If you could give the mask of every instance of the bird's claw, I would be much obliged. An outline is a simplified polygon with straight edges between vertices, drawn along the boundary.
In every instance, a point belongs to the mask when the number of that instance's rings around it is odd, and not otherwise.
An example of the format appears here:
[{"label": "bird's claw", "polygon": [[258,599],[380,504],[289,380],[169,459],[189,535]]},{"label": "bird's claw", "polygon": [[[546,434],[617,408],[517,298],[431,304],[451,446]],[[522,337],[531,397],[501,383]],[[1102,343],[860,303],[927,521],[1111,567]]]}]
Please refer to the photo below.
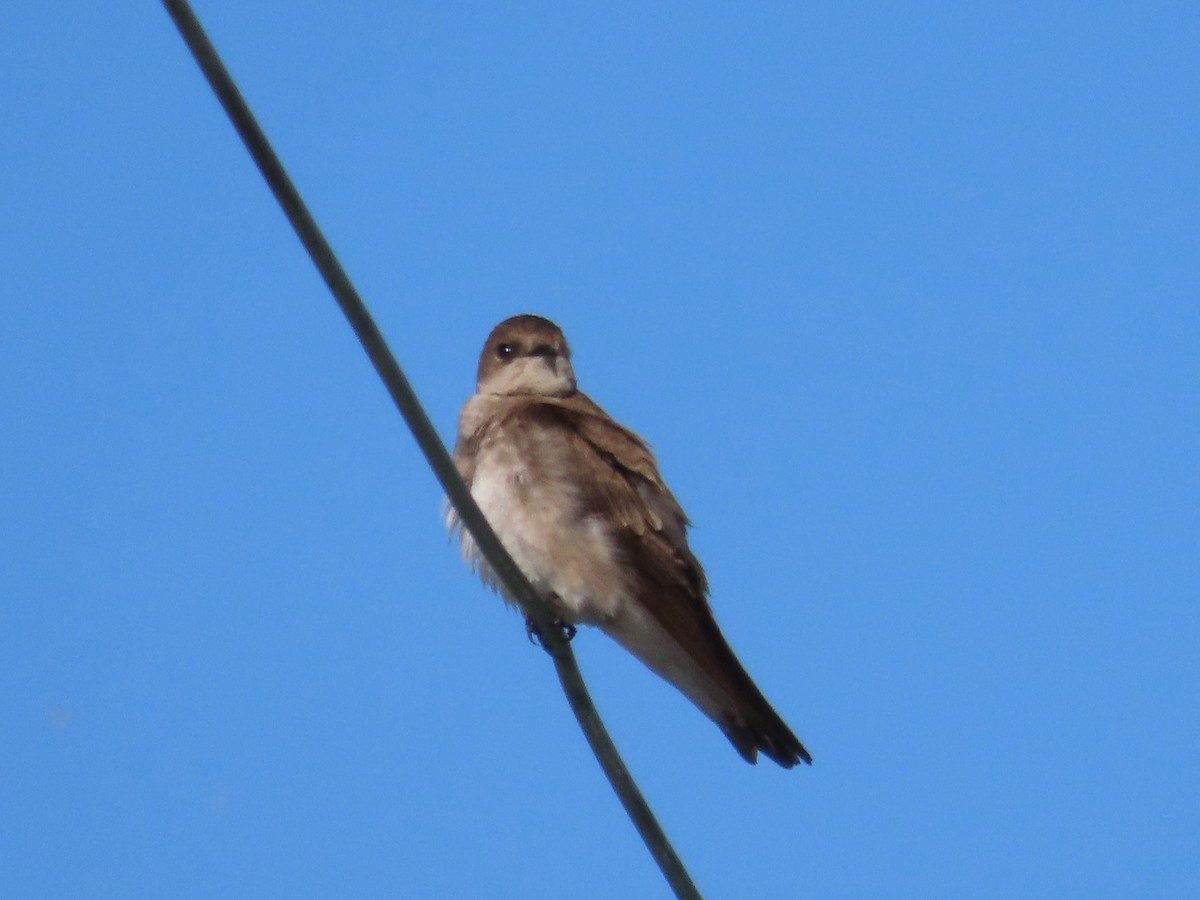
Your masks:
[{"label": "bird's claw", "polygon": [[[527,636],[530,642],[545,649],[545,645],[542,633],[532,617],[527,616],[525,622]],[[577,632],[575,626],[557,618],[553,621],[553,626],[564,641],[569,642],[574,638]]]}]

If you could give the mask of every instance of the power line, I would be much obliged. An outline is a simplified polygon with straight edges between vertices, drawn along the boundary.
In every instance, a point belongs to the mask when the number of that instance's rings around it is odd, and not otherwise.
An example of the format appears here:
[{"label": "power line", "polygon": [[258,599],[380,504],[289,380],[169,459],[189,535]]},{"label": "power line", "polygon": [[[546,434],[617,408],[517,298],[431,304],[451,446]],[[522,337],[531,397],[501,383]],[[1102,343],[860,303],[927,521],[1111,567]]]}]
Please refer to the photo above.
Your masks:
[{"label": "power line", "polygon": [[564,692],[592,750],[647,847],[678,898],[701,898],[699,893],[624,764],[592,702],[568,642],[549,607],[540,598],[500,542],[453,465],[452,460],[359,295],[312,216],[186,0],[162,0],[168,12],[250,154],[353,329],[456,511],[482,553],[510,592],[533,619],[546,650],[552,658]]}]

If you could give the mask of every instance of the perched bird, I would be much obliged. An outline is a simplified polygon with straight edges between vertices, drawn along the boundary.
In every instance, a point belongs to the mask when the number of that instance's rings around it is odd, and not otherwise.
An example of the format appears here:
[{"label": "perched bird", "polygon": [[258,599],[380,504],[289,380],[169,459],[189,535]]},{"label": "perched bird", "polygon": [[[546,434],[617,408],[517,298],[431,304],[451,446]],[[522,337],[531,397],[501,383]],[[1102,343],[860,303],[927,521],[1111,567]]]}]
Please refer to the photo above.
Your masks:
[{"label": "perched bird", "polygon": [[[519,315],[501,322],[488,337],[480,357],[476,392],[462,408],[454,460],[472,495],[515,562],[564,623],[595,625],[678,689],[719,726],[743,758],[754,764],[759,751],[786,768],[812,757],[755,686],[722,635],[707,604],[707,579],[686,538],[689,519],[664,483],[648,445],[578,390],[565,336],[553,322],[533,315]],[[451,530],[459,530],[463,555],[486,583],[503,592],[502,586],[451,508],[448,517]]]}]

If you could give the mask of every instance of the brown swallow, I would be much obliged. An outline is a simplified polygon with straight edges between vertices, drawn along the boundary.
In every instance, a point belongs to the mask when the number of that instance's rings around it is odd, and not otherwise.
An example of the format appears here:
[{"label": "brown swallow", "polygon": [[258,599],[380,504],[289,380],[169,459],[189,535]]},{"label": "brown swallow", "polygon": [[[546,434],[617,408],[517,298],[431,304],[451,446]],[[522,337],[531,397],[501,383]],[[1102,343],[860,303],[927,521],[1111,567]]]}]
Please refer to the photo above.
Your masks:
[{"label": "brown swallow", "polygon": [[[501,322],[488,337],[480,358],[476,392],[462,408],[454,460],[471,493],[515,562],[564,623],[595,625],[678,689],[719,726],[743,758],[754,764],[759,751],[786,768],[812,757],[756,687],[724,638],[707,603],[707,578],[687,542],[688,518],[662,479],[649,446],[578,390],[566,339],[556,324],[534,315],[519,315]],[[467,531],[459,529],[463,555],[487,584],[504,591]],[[460,525],[452,509],[448,515],[452,531]]]}]

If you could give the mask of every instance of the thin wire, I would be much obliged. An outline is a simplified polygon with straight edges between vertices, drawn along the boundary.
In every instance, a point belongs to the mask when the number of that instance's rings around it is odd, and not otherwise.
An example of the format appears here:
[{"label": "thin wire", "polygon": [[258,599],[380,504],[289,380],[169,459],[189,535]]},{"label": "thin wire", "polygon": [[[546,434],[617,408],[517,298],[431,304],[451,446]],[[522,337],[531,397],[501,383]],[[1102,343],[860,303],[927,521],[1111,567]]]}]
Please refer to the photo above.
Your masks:
[{"label": "thin wire", "polygon": [[647,847],[678,898],[697,898],[701,896],[621,759],[592,702],[571,649],[552,611],[539,597],[500,542],[462,480],[422,406],[345,271],[306,206],[186,0],[162,1],[217,97],[367,353],[465,527],[475,539],[482,554],[526,612],[532,616],[573,711],[599,763]]}]

